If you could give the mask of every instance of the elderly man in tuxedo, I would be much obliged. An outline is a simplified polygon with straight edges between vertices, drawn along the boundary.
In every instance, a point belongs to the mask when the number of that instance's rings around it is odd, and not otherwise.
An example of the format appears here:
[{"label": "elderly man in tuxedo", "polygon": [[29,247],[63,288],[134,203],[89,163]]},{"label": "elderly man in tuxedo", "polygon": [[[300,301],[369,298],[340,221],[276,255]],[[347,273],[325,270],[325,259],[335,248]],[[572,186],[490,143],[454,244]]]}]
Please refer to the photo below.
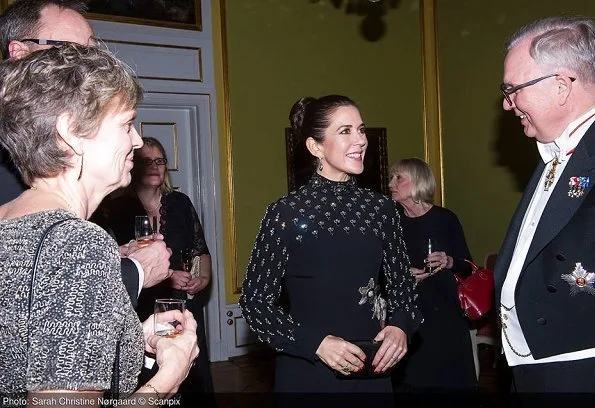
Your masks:
[{"label": "elderly man in tuxedo", "polygon": [[[81,0],[17,0],[11,4],[0,18],[0,50],[5,58],[21,58],[37,50],[53,46],[59,46],[65,42],[72,42],[87,45],[94,44],[92,28],[81,14],[85,9],[85,2]],[[143,287],[153,286],[171,275],[169,264],[170,251],[166,247],[163,241],[159,240],[144,248],[138,248],[134,243],[121,247],[122,259],[122,278],[133,305],[136,306],[138,295]],[[0,206],[17,197],[25,188],[5,151],[0,148]]]},{"label": "elderly man in tuxedo", "polygon": [[592,188],[595,178],[595,26],[591,19],[572,17],[551,17],[534,22],[517,31],[508,43],[501,89],[504,95],[503,108],[517,116],[527,137],[535,138],[541,158],[513,217],[499,255],[496,271],[496,291],[502,326],[502,342],[507,361],[512,368],[515,388],[519,392],[593,392],[595,373],[595,327],[591,320],[595,313],[595,193]]}]

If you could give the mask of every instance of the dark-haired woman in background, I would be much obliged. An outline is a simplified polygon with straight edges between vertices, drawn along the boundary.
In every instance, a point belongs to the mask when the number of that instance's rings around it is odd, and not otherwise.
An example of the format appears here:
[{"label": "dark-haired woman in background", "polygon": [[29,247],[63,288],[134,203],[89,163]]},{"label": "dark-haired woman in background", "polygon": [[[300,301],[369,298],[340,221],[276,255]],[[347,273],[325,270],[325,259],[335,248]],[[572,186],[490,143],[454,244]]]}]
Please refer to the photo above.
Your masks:
[{"label": "dark-haired woman in background", "polygon": [[[473,390],[477,384],[468,323],[459,304],[455,274],[465,277],[471,273],[471,268],[463,259],[471,259],[460,222],[453,212],[432,203],[436,183],[430,167],[420,158],[403,159],[392,166],[390,185],[393,200],[399,202],[403,209],[402,221],[403,233],[412,267],[411,272],[417,281],[418,303],[425,320],[411,340],[410,353],[393,373],[395,384],[399,391],[418,392],[454,390],[465,391]],[[432,240],[432,253],[428,255],[428,239]]]},{"label": "dark-haired woman in background", "polygon": [[[358,188],[352,175],[361,173],[367,145],[365,128],[358,109],[353,101],[344,96],[330,95],[319,98],[303,98],[296,102],[290,112],[291,126],[316,160],[316,170],[307,184],[270,205],[262,221],[250,261],[240,303],[244,317],[258,337],[278,351],[275,386],[276,392],[391,392],[390,379],[383,375],[407,353],[407,340],[422,319],[414,304],[413,280],[401,232],[399,216],[394,202],[372,191]],[[382,344],[371,362],[378,376],[372,379],[342,379],[335,375],[339,372],[345,377],[352,376],[364,367],[365,355],[361,348],[352,343],[358,340],[376,341]],[[378,284],[381,274],[385,282],[386,304],[379,296],[381,289]],[[282,306],[279,301],[282,290],[287,294]],[[387,325],[381,330],[381,322],[386,319]]]},{"label": "dark-haired woman in background", "polygon": [[[201,350],[197,363],[190,371],[189,375],[180,388],[183,393],[184,405],[191,406],[190,400],[195,399],[203,404],[207,401],[200,394],[209,393],[208,401],[212,403],[213,384],[209,366],[202,297],[199,292],[206,288],[210,281],[211,271],[211,260],[200,221],[192,203],[187,195],[173,190],[167,168],[167,159],[165,149],[157,139],[144,136],[142,148],[135,151],[131,187],[125,194],[112,200],[107,207],[108,226],[114,233],[118,242],[124,244],[134,238],[134,218],[138,215],[148,215],[151,220],[156,220],[165,242],[172,251],[171,264],[173,271],[171,278],[153,287],[144,289],[140,294],[137,312],[140,318],[152,314],[155,298],[177,298],[186,299],[186,306],[193,313],[198,325],[197,333]],[[183,270],[181,253],[186,250],[200,263],[200,276],[193,277],[190,272]]]}]

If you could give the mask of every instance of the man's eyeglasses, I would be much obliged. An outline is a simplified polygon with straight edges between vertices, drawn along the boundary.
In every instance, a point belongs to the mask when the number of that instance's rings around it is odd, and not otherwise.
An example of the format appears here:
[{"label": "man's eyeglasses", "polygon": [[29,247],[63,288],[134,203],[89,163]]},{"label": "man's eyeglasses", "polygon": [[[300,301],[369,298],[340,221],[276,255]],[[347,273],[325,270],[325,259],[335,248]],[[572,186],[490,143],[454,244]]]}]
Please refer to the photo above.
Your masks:
[{"label": "man's eyeglasses", "polygon": [[149,158],[141,158],[134,161],[137,162],[141,165],[145,167],[149,167],[154,164],[158,166],[163,166],[167,164],[167,159],[165,158],[157,158],[153,159]]},{"label": "man's eyeglasses", "polygon": [[[499,86],[506,100],[511,107],[514,104],[510,96],[515,93],[521,89],[535,84],[545,79],[556,76],[559,76],[559,74],[548,74],[550,75],[543,76],[526,82],[515,86],[511,86],[503,83]],[[568,78],[573,82],[577,79],[573,77]]]},{"label": "man's eyeglasses", "polygon": [[[58,47],[68,44],[72,44],[74,42],[62,40],[35,39],[33,38],[28,38],[26,39],[22,39],[17,41],[26,42],[32,42],[41,45],[46,45]],[[88,44],[85,45],[90,46],[97,46],[98,42],[98,39],[94,37],[90,37]]]},{"label": "man's eyeglasses", "polygon": [[72,42],[68,41],[54,40],[40,39],[22,39],[18,41],[25,42],[32,42],[41,45],[46,45],[59,47],[68,44]]}]

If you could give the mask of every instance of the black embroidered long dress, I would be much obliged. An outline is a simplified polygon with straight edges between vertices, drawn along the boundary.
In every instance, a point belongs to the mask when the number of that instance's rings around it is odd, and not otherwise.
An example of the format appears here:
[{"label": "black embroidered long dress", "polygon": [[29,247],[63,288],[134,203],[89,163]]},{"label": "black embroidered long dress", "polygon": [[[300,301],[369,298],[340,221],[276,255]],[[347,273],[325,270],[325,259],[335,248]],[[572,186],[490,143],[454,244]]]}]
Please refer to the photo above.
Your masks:
[{"label": "black embroidered long dress", "polygon": [[250,261],[240,303],[244,317],[262,342],[266,342],[277,350],[275,390],[281,392],[391,392],[390,378],[382,378],[369,380],[340,379],[314,354],[324,337],[330,334],[349,340],[372,340],[380,330],[379,318],[383,318],[378,295],[380,289],[377,284],[381,273],[386,277],[386,308],[388,323],[404,330],[409,337],[422,319],[414,304],[414,282],[411,276],[395,203],[375,192],[358,188],[353,179],[346,182],[333,182],[315,174],[307,185],[270,205],[262,221]]}]

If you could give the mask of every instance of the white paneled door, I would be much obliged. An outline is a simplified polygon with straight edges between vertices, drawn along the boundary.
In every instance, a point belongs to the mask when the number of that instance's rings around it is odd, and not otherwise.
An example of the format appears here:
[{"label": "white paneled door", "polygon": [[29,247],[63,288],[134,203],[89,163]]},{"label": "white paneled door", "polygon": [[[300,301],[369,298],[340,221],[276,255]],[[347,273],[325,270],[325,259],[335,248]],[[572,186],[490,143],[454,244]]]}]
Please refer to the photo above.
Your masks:
[{"label": "white paneled door", "polygon": [[242,319],[237,305],[227,305],[225,299],[225,280],[222,243],[222,219],[229,215],[220,213],[222,206],[217,117],[225,112],[217,112],[211,17],[211,0],[201,0],[202,30],[184,30],[107,21],[91,21],[96,36],[121,59],[134,69],[144,89],[145,97],[142,105],[138,107],[137,129],[144,136],[152,136],[161,141],[167,150],[173,185],[188,196],[193,202],[201,220],[211,255],[213,273],[208,302],[205,312],[207,333],[211,361],[218,361],[249,351],[255,341]]}]

